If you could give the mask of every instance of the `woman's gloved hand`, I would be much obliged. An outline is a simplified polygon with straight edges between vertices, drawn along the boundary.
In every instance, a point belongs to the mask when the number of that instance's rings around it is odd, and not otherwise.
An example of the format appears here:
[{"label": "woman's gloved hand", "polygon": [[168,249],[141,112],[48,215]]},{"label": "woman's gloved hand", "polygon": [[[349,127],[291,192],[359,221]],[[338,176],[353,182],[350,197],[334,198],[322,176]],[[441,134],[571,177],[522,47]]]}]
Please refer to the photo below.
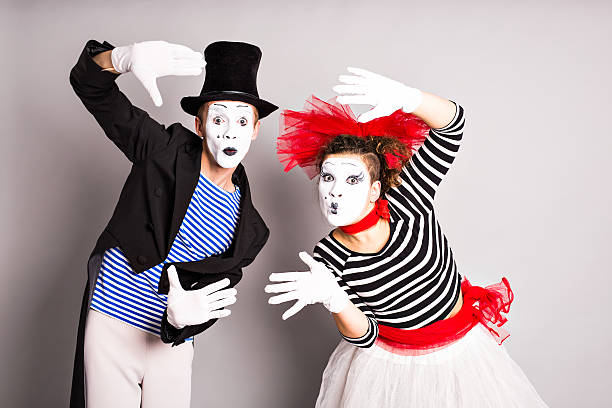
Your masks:
[{"label": "woman's gloved hand", "polygon": [[338,313],[346,307],[349,301],[348,295],[338,284],[333,274],[324,264],[313,259],[310,255],[305,252],[300,252],[299,256],[304,263],[309,267],[310,271],[302,272],[294,272],[272,273],[268,279],[273,282],[282,282],[284,283],[270,284],[265,287],[265,293],[283,293],[272,297],[267,301],[271,304],[278,304],[293,300],[298,300],[281,316],[284,321],[298,312],[305,306],[309,304],[322,303],[331,313]]},{"label": "woman's gloved hand", "polygon": [[173,326],[180,329],[188,325],[195,325],[204,323],[209,320],[229,316],[231,311],[223,308],[235,303],[237,291],[233,288],[228,289],[224,289],[230,284],[230,280],[226,278],[196,290],[185,291],[181,286],[175,266],[173,265],[168,268],[169,288],[167,314],[168,322]]},{"label": "woman's gloved hand", "polygon": [[202,53],[197,52],[184,45],[174,44],[163,41],[146,41],[127,46],[117,47],[112,50],[111,55],[112,64],[115,70],[120,73],[132,72],[148,91],[156,106],[161,106],[163,102],[156,82],[157,78],[170,75],[200,75],[205,64]]},{"label": "woman's gloved hand", "polygon": [[421,91],[415,88],[409,87],[397,81],[390,79],[378,74],[359,68],[349,67],[346,69],[354,75],[340,75],[339,80],[342,84],[333,87],[333,91],[339,94],[337,101],[342,104],[366,104],[374,106],[372,109],[364,113],[358,117],[358,122],[367,122],[379,117],[387,116],[400,109],[407,113],[411,113],[421,104],[423,97]]}]

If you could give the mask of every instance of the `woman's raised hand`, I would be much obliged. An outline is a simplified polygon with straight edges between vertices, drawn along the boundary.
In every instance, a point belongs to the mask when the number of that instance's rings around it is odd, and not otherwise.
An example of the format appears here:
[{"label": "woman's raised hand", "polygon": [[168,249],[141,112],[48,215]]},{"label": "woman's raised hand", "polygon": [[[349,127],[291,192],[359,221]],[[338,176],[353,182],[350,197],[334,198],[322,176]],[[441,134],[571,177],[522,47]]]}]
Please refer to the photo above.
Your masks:
[{"label": "woman's raised hand", "polygon": [[348,67],[347,70],[353,75],[340,75],[339,80],[342,84],[333,87],[333,91],[339,94],[337,101],[342,104],[366,104],[374,106],[372,109],[364,113],[358,117],[359,122],[367,122],[376,118],[389,115],[399,109],[407,113],[411,113],[421,104],[423,97],[422,92],[418,89],[409,87],[399,82],[361,68]]},{"label": "woman's raised hand", "polygon": [[313,259],[310,255],[305,252],[300,252],[299,256],[304,263],[309,267],[310,271],[297,272],[272,273],[268,279],[272,282],[281,282],[283,283],[270,284],[265,287],[265,293],[283,293],[269,298],[268,303],[273,304],[278,304],[289,301],[296,300],[295,304],[288,309],[281,317],[285,320],[297,313],[305,306],[309,304],[322,303],[331,313],[338,313],[344,309],[349,301],[348,295],[338,284],[333,274],[324,264]]}]

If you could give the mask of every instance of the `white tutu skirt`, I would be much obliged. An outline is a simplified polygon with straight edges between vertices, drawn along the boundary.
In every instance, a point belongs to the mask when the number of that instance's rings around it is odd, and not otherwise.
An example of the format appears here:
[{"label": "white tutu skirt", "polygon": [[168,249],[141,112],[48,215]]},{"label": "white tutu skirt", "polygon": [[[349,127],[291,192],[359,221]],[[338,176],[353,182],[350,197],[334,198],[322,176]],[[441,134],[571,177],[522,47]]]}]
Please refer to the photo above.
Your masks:
[{"label": "white tutu skirt", "polygon": [[419,356],[402,355],[400,351],[395,353],[379,346],[378,342],[370,348],[358,348],[343,340],[335,349],[324,371],[319,395],[316,404],[317,408],[384,408],[388,407],[441,408],[518,407],[522,408],[547,407],[518,365],[511,359],[504,347],[498,344],[487,329],[480,322],[461,339],[442,349]]}]

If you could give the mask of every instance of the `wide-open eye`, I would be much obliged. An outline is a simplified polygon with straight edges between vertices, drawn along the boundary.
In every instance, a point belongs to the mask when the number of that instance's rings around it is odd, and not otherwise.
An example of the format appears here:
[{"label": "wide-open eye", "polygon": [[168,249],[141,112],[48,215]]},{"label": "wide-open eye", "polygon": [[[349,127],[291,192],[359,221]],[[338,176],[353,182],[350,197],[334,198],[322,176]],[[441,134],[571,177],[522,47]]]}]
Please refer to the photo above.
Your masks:
[{"label": "wide-open eye", "polygon": [[346,181],[348,184],[353,185],[357,184],[363,180],[363,178],[362,176],[352,175],[353,176],[349,176]]},{"label": "wide-open eye", "polygon": [[334,178],[331,174],[327,173],[322,173],[321,176],[320,175],[322,181],[326,182],[330,182],[334,180]]},{"label": "wide-open eye", "polygon": [[216,125],[221,125],[223,122],[223,118],[220,116],[215,116],[212,121]]},{"label": "wide-open eye", "polygon": [[248,124],[248,120],[246,118],[242,117],[238,121],[241,126],[246,126]]}]

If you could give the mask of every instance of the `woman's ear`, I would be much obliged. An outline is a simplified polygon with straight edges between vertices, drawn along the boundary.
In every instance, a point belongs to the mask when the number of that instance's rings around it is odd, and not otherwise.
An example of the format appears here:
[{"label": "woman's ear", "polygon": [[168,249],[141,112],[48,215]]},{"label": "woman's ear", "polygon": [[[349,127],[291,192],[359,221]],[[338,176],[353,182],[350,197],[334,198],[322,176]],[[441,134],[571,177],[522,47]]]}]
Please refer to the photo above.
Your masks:
[{"label": "woman's ear", "polygon": [[381,182],[377,180],[371,185],[370,192],[370,202],[374,203],[375,202],[380,198],[381,194]]}]

